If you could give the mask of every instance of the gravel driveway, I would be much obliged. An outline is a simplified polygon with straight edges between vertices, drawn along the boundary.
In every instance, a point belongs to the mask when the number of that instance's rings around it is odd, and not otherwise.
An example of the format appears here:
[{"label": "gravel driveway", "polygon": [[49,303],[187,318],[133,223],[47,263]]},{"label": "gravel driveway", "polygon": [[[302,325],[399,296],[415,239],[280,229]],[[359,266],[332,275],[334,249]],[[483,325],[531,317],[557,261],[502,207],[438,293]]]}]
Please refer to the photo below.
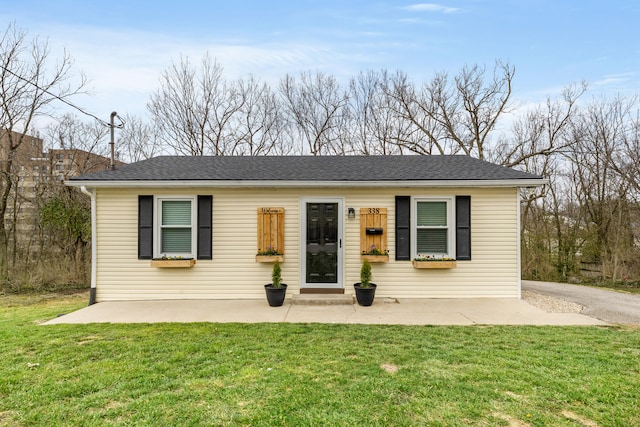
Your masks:
[{"label": "gravel driveway", "polygon": [[545,310],[553,312],[577,312],[610,323],[640,325],[640,295],[636,295],[584,286],[547,282],[526,281],[522,280],[522,296],[524,300]]}]

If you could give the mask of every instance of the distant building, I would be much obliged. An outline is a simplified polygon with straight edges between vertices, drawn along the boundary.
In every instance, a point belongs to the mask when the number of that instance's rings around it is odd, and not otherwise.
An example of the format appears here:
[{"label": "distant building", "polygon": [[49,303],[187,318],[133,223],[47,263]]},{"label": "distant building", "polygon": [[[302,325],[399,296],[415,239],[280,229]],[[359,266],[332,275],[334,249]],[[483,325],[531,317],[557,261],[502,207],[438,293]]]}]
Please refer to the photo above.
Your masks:
[{"label": "distant building", "polygon": [[[78,149],[51,149],[45,152],[43,139],[35,136],[25,135],[23,141],[14,152],[13,165],[13,186],[7,206],[7,211],[4,219],[8,231],[15,231],[18,241],[30,240],[37,225],[37,207],[66,180],[72,177],[92,172],[107,170],[110,164],[110,158]],[[17,142],[21,134],[0,129],[0,168],[4,170],[10,151],[10,144]],[[116,166],[124,165],[124,162],[116,161]]]}]

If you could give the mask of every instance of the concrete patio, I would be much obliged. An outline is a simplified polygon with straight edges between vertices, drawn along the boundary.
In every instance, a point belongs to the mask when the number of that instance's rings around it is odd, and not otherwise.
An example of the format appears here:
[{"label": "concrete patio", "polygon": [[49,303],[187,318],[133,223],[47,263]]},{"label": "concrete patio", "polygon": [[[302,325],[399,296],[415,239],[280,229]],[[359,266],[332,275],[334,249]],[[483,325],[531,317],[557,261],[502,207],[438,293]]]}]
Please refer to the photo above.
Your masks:
[{"label": "concrete patio", "polygon": [[550,313],[519,299],[388,299],[380,298],[370,307],[362,307],[355,304],[333,304],[311,305],[288,299],[282,307],[269,307],[264,299],[248,300],[171,300],[104,302],[95,304],[71,313],[64,313],[43,324],[126,323],[187,322],[244,323],[282,322],[295,323],[389,324],[410,325],[604,325],[608,323],[577,313]]}]

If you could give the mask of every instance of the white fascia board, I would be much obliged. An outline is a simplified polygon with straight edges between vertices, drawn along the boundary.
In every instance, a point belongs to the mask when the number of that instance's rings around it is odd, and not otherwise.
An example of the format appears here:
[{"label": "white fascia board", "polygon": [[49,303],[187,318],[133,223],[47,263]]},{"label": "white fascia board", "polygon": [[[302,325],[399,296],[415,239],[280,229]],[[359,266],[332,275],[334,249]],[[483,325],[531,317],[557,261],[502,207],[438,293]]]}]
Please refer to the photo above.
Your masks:
[{"label": "white fascia board", "polygon": [[259,188],[276,187],[280,188],[321,187],[359,188],[382,187],[418,187],[422,188],[437,187],[491,187],[530,188],[542,186],[549,183],[549,179],[514,179],[510,180],[450,180],[428,181],[257,181],[235,180],[200,180],[134,181],[66,181],[65,185],[74,187],[103,188],[217,188]]}]

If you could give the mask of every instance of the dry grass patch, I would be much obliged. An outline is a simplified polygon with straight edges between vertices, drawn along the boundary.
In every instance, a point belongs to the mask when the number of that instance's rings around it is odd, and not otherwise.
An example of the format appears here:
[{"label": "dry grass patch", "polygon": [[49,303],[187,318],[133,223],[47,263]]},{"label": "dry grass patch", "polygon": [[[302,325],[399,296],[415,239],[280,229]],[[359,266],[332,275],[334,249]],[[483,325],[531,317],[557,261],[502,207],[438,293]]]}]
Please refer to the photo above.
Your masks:
[{"label": "dry grass patch", "polygon": [[573,421],[579,422],[583,427],[599,427],[599,424],[597,422],[587,419],[567,410],[563,410],[565,411],[562,411],[562,415],[569,419]]},{"label": "dry grass patch", "polygon": [[512,417],[506,414],[496,413],[492,414],[497,418],[501,419],[507,422],[508,423],[508,427],[532,427],[532,425],[523,421],[520,420]]},{"label": "dry grass patch", "polygon": [[394,374],[398,372],[398,368],[397,366],[392,364],[385,363],[381,365],[380,364],[381,369],[389,373]]}]

